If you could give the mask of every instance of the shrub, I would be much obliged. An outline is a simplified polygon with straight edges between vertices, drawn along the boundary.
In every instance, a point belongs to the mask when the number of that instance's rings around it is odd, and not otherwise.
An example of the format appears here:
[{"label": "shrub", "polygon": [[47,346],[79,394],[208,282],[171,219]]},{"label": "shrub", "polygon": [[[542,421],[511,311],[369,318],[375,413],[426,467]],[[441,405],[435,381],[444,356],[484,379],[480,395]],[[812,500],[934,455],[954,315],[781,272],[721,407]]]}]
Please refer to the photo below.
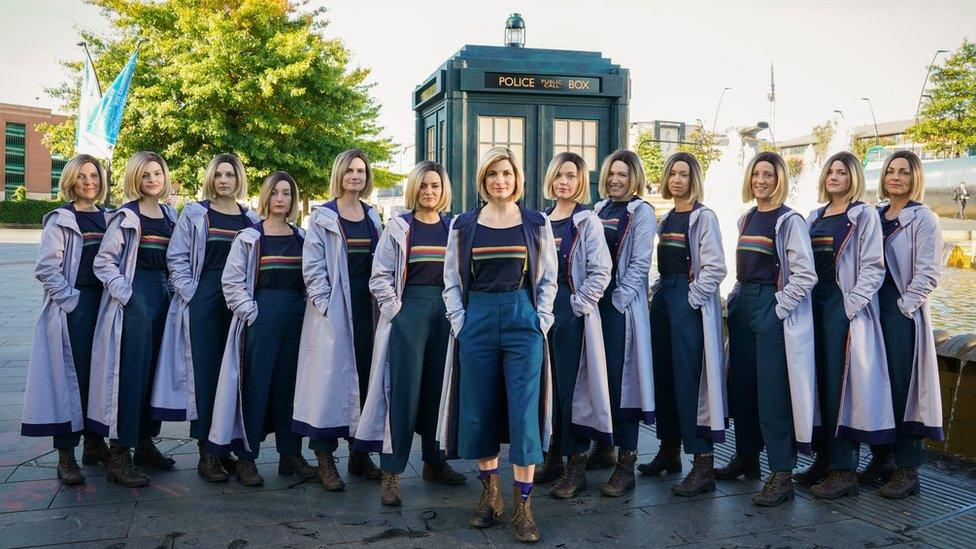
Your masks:
[{"label": "shrub", "polygon": [[26,224],[41,225],[43,218],[47,213],[61,205],[60,201],[37,200],[26,199],[22,200],[14,200],[0,201],[0,223]]}]

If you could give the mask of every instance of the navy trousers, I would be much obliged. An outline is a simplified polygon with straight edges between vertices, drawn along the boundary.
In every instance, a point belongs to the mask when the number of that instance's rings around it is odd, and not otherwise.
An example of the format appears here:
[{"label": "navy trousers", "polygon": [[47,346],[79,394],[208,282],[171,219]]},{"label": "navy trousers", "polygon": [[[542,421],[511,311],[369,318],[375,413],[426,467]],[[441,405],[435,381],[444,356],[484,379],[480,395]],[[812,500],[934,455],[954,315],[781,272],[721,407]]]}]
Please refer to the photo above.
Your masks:
[{"label": "navy trousers", "polygon": [[221,280],[222,270],[203,270],[195,293],[188,305],[190,335],[195,395],[198,419],[191,421],[190,436],[202,442],[206,442],[209,435],[216,391],[224,348],[233,316],[228,308],[222,291]]},{"label": "navy trousers", "polygon": [[[77,286],[80,293],[78,305],[72,312],[67,314],[68,333],[72,356],[78,383],[81,400],[82,411],[87,410],[92,348],[96,321],[103,289],[100,284],[90,286]],[[81,431],[68,434],[53,436],[53,447],[59,449],[67,449],[77,447],[80,441]]]},{"label": "navy trousers", "polygon": [[166,271],[136,269],[132,285],[132,295],[124,308],[120,355],[118,416],[118,438],[111,440],[113,444],[131,448],[141,439],[159,435],[161,422],[150,420],[149,409],[151,389],[170,299]]},{"label": "navy trousers", "polygon": [[638,417],[625,417],[621,410],[621,390],[624,361],[626,326],[626,320],[625,315],[619,312],[612,303],[611,296],[615,285],[611,282],[599,304],[605,349],[614,444],[624,450],[636,450],[638,441],[639,421]]},{"label": "navy trousers", "polygon": [[660,280],[660,285],[653,298],[651,306],[651,329],[656,411],[657,437],[661,440],[682,440],[685,453],[696,454],[711,452],[713,447],[711,439],[697,436],[697,420],[699,389],[703,366],[704,348],[704,337],[701,311],[692,308],[688,301],[689,282],[686,275],[663,275]]},{"label": "navy trousers", "polygon": [[774,472],[791,472],[795,465],[796,449],[783,327],[774,310],[776,286],[772,285],[746,283],[741,285],[738,294],[729,306],[728,320],[730,363],[729,374],[729,397],[736,438],[736,451],[740,454],[758,454],[765,446],[770,469]]},{"label": "navy trousers", "polygon": [[570,300],[570,287],[560,281],[553,309],[555,320],[549,334],[549,346],[554,384],[553,433],[551,447],[567,456],[586,452],[589,448],[590,438],[574,435],[572,427],[572,416],[573,396],[578,375],[583,344],[584,330],[583,318],[577,317],[573,311]]}]

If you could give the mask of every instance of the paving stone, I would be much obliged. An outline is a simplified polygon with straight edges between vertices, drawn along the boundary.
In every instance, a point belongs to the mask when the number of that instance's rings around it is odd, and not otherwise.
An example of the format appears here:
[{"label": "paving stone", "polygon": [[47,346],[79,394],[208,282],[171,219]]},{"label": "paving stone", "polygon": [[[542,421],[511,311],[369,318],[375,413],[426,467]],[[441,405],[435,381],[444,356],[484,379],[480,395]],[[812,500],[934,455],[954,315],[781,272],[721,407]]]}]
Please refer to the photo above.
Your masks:
[{"label": "paving stone", "polygon": [[726,547],[773,547],[813,548],[886,547],[896,545],[910,547],[922,547],[927,545],[907,537],[856,519],[849,519],[825,524],[768,531],[721,539],[699,544],[693,544],[689,547],[713,548]]},{"label": "paving stone", "polygon": [[0,513],[5,513],[38,509],[46,509],[55,496],[60,486],[60,481],[56,480],[35,480],[37,481],[11,482],[0,484]]},{"label": "paving stone", "polygon": [[16,466],[5,466],[0,468],[0,483],[6,482],[9,477],[17,468]]},{"label": "paving stone", "polygon": [[36,480],[53,479],[57,479],[57,467],[32,465],[20,465],[16,470],[7,480],[7,482],[18,482]]},{"label": "paving stone", "polygon": [[87,542],[98,540],[115,540],[126,537],[134,507],[134,503],[116,503],[114,504],[66,509],[31,511],[15,513],[0,514],[0,546],[10,547]]}]

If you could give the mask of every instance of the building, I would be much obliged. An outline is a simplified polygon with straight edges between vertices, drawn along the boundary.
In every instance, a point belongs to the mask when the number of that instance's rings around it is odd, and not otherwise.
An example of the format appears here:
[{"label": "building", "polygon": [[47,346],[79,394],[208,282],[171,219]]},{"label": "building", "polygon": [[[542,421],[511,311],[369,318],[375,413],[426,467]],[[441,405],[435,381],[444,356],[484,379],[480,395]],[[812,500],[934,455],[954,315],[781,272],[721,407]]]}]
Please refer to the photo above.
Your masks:
[{"label": "building", "polygon": [[3,175],[3,186],[0,192],[0,199],[10,200],[18,187],[25,186],[28,198],[37,199],[50,199],[58,194],[58,181],[66,160],[58,157],[53,157],[42,142],[42,135],[37,129],[37,125],[43,123],[62,123],[67,117],[55,114],[49,109],[10,104],[0,102],[0,126],[4,133],[4,139],[0,143],[0,171]]},{"label": "building", "polygon": [[[912,150],[923,159],[937,158],[933,155],[925,151],[923,145],[915,142],[904,133],[916,123],[914,119],[879,122],[876,129],[874,124],[866,124],[846,129],[841,127],[839,131],[846,131],[850,134],[858,136],[859,140],[873,141],[877,140],[879,145],[868,152],[867,163],[873,163],[882,160],[895,150]],[[816,137],[812,133],[777,143],[782,155],[787,159],[792,157],[801,158],[806,154],[808,148],[812,147],[816,141]]]}]

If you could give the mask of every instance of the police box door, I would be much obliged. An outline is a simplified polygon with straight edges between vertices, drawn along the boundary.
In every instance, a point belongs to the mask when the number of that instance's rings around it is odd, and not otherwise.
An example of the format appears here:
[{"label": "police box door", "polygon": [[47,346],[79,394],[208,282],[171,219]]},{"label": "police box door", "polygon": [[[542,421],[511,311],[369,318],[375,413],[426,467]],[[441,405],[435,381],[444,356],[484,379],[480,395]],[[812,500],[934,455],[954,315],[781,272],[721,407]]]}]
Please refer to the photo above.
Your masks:
[{"label": "police box door", "polygon": [[545,163],[542,168],[543,172],[555,154],[566,151],[578,153],[586,162],[589,172],[591,202],[596,202],[599,198],[598,190],[600,163],[610,153],[611,117],[611,106],[607,104],[603,106],[565,106],[555,105],[549,108],[550,116],[544,145],[545,151],[540,157]]},{"label": "police box door", "polygon": [[467,148],[464,209],[474,208],[478,203],[476,176],[478,164],[482,155],[491,148],[497,146],[507,146],[521,162],[521,166],[526,178],[526,190],[523,205],[532,208],[538,208],[541,204],[542,193],[537,174],[539,163],[537,145],[538,141],[537,114],[537,105],[499,103],[484,103],[471,101],[470,106],[466,140],[470,144]]}]

